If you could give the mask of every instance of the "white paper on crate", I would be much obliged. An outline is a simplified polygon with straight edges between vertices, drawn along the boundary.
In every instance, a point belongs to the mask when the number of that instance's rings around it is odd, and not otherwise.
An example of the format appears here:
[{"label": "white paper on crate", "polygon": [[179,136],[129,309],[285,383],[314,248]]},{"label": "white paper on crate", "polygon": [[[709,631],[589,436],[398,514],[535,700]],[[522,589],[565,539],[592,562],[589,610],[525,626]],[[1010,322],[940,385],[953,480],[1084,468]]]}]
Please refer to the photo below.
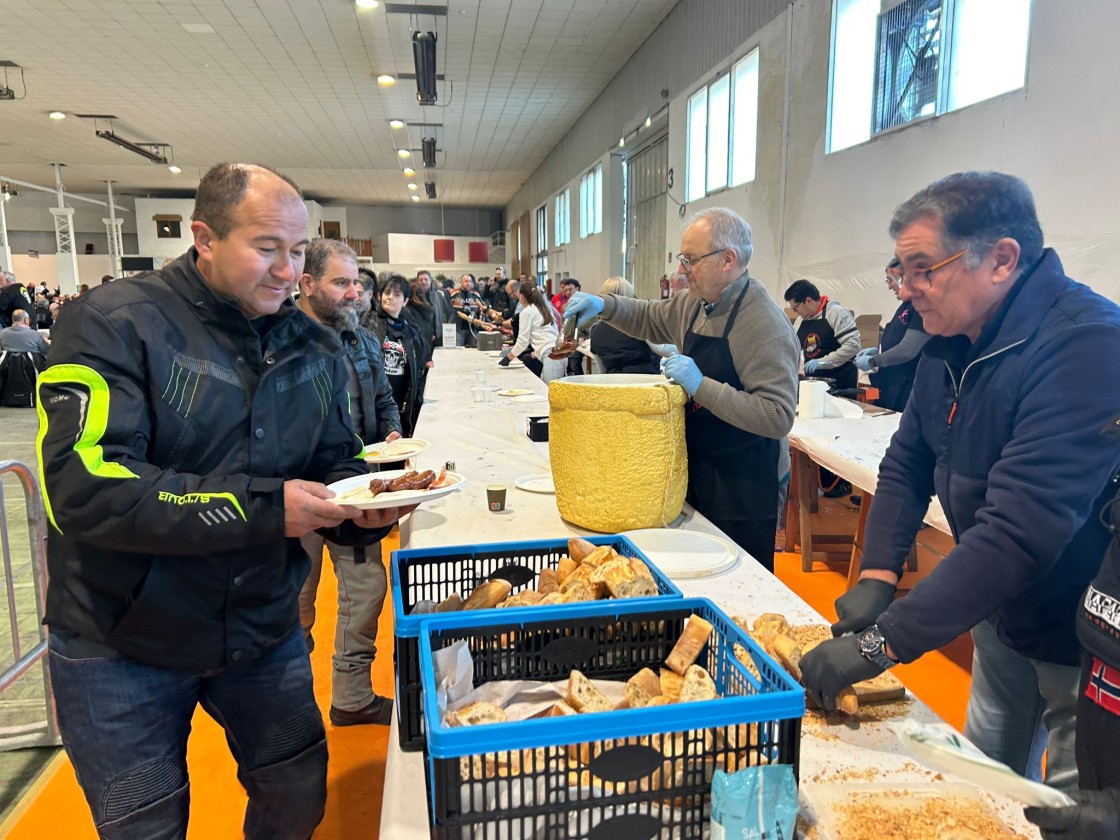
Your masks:
[{"label": "white paper on crate", "polygon": [[[433,653],[433,673],[437,691],[437,705],[442,715],[476,702],[487,702],[505,709],[509,721],[524,720],[545,713],[558,701],[566,700],[567,679],[553,682],[533,681],[491,681],[474,689],[472,660],[466,642],[461,640]],[[615,706],[624,699],[625,682],[592,679],[593,684]]]}]

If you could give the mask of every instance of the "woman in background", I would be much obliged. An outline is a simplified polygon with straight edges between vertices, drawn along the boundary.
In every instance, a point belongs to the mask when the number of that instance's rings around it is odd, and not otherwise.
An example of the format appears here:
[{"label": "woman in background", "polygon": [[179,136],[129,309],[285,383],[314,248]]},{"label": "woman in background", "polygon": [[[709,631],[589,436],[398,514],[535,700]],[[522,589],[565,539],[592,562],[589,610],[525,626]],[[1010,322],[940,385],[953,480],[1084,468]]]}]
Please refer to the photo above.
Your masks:
[{"label": "woman in background", "polygon": [[[524,282],[518,290],[523,307],[518,315],[519,327],[517,332],[518,338],[512,347],[506,351],[498,365],[507,366],[512,358],[522,358],[528,368],[546,383],[564,377],[566,369],[566,359],[551,359],[548,354],[555,349],[559,334],[557,326],[558,317],[537,286]],[[530,354],[523,355],[528,349]]]},{"label": "woman in background", "polygon": [[429,348],[417,327],[406,317],[404,309],[411,295],[409,283],[402,275],[393,273],[379,282],[378,311],[369,328],[380,338],[386,376],[392,389],[393,398],[399,409],[403,437],[412,437],[423,399],[423,377],[431,362]]},{"label": "woman in background", "polygon": [[[591,353],[601,361],[605,373],[626,373],[655,374],[659,373],[659,357],[646,342],[626,335],[605,322],[600,321],[594,324],[590,331]],[[631,298],[635,297],[632,284],[627,280],[617,275],[605,279],[600,291],[602,295],[611,294]]]}]

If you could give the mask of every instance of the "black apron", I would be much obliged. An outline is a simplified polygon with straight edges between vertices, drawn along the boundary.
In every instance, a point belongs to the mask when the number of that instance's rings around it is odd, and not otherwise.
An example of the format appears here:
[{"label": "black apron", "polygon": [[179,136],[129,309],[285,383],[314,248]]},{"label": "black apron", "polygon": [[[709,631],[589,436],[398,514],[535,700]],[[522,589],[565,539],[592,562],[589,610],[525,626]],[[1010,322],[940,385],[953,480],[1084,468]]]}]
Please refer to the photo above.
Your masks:
[{"label": "black apron", "polygon": [[[718,418],[709,410],[690,399],[685,408],[689,479],[687,501],[717,525],[721,521],[759,521],[775,519],[777,506],[779,442],[738,428]],[[691,330],[701,309],[694,315],[685,337],[682,353],[692,358],[706,377],[743,391],[743,385],[736,372],[727,339],[750,281],[747,277],[747,282],[731,310],[722,337],[700,336]]]},{"label": "black apron", "polygon": [[[840,339],[847,337],[848,333],[837,336],[822,312],[820,318],[803,319],[797,333],[802,348],[805,361],[821,358],[840,348]],[[852,361],[831,370],[822,368],[814,372],[811,376],[830,379],[834,381],[836,389],[853,389],[857,388],[858,370]],[[835,304],[830,300],[824,308]]]},{"label": "black apron", "polygon": [[[918,363],[921,355],[903,364],[885,367],[870,375],[871,385],[879,389],[879,397],[876,401],[877,405],[899,412],[904,409],[912,389]],[[899,306],[894,315],[883,330],[880,346],[880,353],[899,345],[915,318],[920,322],[920,316],[913,308],[912,302],[906,301]]]}]

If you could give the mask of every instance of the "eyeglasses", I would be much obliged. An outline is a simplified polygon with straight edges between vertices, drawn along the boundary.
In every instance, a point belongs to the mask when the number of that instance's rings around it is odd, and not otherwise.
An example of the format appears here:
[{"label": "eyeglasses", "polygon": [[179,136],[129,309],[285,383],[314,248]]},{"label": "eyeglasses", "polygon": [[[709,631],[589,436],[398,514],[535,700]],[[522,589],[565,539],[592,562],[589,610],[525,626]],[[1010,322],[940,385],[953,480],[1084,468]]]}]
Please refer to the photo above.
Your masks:
[{"label": "eyeglasses", "polygon": [[899,285],[908,285],[912,288],[932,288],[932,274],[959,259],[967,253],[967,248],[935,264],[927,269],[920,269],[909,272],[900,268],[898,278]]},{"label": "eyeglasses", "polygon": [[701,256],[689,258],[681,254],[676,254],[676,259],[685,272],[689,272],[694,265],[703,259],[726,250],[721,248],[709,252]]}]

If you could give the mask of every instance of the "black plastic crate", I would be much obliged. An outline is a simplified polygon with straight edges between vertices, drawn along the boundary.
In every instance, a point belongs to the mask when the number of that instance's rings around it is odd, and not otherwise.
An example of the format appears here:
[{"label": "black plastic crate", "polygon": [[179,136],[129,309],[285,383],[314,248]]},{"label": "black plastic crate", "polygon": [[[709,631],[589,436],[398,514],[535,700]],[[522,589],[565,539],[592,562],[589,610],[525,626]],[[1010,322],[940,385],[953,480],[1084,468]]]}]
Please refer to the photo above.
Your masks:
[{"label": "black plastic crate", "polygon": [[[500,578],[511,582],[514,593],[531,586],[542,568],[556,568],[560,557],[568,555],[567,538],[393,551],[391,557],[391,574],[394,615],[394,657],[396,669],[396,702],[401,750],[417,751],[424,747],[418,642],[422,620],[433,618],[432,614],[410,615],[417,603],[426,600],[438,603],[456,592],[466,594],[487,581]],[[650,569],[661,597],[683,597],[679,589],[624,535],[585,537],[594,545],[608,545],[623,556],[640,558]],[[510,610],[527,610],[535,614],[567,605],[501,608],[495,612],[508,615]],[[487,614],[486,609],[453,613],[457,616],[477,616]],[[649,602],[649,598],[638,598],[626,602]]]},{"label": "black plastic crate", "polygon": [[[801,719],[805,710],[804,690],[715,605],[703,598],[639,603],[619,601],[556,607],[553,616],[529,620],[485,613],[472,622],[445,615],[426,622],[419,646],[426,665],[422,678],[428,750],[426,768],[432,836],[441,840],[620,840],[631,838],[702,840],[710,822],[710,784],[715,769],[731,771],[769,763],[789,763],[798,774]],[[629,710],[453,728],[443,725],[436,703],[431,654],[464,639],[472,655],[475,686],[498,679],[559,680],[576,668],[592,679],[627,679],[645,666],[656,670],[662,666],[692,614],[711,622],[713,633],[697,660],[711,675],[721,699]],[[747,652],[759,676],[755,677],[735,655],[736,648]]]}]

